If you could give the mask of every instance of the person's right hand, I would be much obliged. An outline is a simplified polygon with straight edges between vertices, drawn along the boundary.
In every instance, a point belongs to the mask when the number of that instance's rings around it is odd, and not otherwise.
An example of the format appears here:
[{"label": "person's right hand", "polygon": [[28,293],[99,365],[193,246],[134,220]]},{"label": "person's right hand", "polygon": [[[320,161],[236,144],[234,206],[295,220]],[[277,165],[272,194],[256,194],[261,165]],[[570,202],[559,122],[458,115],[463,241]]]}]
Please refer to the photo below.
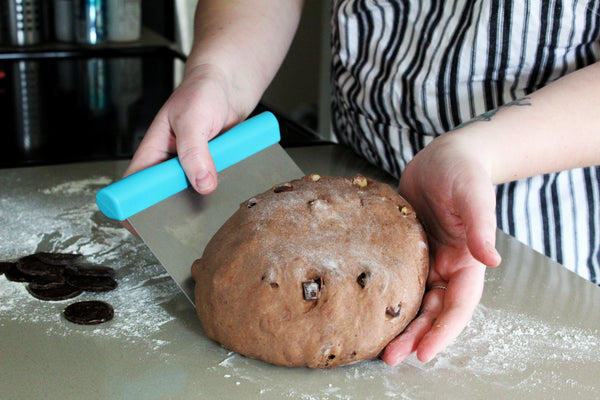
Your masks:
[{"label": "person's right hand", "polygon": [[249,113],[234,103],[235,97],[230,83],[225,75],[216,68],[208,65],[200,65],[187,70],[184,79],[158,112],[135,153],[131,162],[125,172],[125,176],[167,160],[177,155],[189,181],[195,190],[202,194],[212,193],[217,185],[217,176],[214,164],[208,149],[208,141],[220,133],[242,121]]}]

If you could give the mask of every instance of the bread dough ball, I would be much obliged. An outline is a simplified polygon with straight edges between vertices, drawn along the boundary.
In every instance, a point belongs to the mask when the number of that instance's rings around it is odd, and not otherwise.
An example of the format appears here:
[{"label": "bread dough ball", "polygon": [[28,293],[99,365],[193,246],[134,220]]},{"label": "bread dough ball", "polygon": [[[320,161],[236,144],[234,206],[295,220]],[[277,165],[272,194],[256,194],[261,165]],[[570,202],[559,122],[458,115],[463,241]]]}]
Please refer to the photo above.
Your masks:
[{"label": "bread dough ball", "polygon": [[229,349],[245,356],[284,366],[307,366],[313,368],[329,368],[378,356],[388,343],[402,331],[418,312],[423,295],[428,269],[428,248],[424,231],[411,206],[392,187],[358,175],[350,178],[310,176],[279,185],[242,203],[238,211],[224,224],[207,245],[202,257],[192,265],[192,275],[196,282],[195,295],[196,308],[206,335]]}]

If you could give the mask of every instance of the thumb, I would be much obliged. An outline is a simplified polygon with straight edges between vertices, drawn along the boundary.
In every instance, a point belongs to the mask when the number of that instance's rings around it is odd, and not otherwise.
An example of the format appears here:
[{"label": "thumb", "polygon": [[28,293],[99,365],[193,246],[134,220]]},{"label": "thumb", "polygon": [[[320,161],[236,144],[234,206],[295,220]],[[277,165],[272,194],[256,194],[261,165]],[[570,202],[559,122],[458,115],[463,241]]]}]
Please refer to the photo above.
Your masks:
[{"label": "thumb", "polygon": [[208,142],[208,135],[199,133],[195,130],[188,130],[178,136],[177,141],[177,151],[180,162],[192,187],[198,192],[202,194],[208,194],[213,192],[217,186],[217,174],[213,159],[209,151]]}]

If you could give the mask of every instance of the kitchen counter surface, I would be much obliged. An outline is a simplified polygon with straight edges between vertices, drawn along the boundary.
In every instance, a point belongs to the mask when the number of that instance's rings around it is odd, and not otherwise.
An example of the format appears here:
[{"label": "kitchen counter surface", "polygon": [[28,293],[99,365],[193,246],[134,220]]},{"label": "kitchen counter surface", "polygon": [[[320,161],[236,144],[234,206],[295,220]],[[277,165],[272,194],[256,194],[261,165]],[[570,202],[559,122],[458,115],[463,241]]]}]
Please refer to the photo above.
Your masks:
[{"label": "kitchen counter surface", "polygon": [[[0,398],[5,399],[313,399],[504,399],[517,397],[531,399],[595,399],[600,388],[600,289],[499,231],[496,244],[503,258],[502,266],[487,271],[484,295],[469,326],[451,346],[428,364],[422,364],[413,356],[397,367],[388,367],[378,359],[328,370],[276,367],[234,354],[205,338],[193,308],[142,242],[99,212],[93,199],[97,190],[120,177],[127,161],[105,161],[97,162],[0,170],[0,259],[11,260],[38,251],[80,252],[91,262],[106,264],[116,269],[119,288],[107,293],[85,293],[76,299],[48,303],[31,297],[22,283],[11,282],[0,275]],[[349,175],[356,172],[395,184],[394,180],[369,165],[341,146],[324,145],[287,149],[306,173]],[[66,321],[60,313],[69,303],[85,299],[105,300],[116,308],[113,321],[95,326],[79,326]]]}]

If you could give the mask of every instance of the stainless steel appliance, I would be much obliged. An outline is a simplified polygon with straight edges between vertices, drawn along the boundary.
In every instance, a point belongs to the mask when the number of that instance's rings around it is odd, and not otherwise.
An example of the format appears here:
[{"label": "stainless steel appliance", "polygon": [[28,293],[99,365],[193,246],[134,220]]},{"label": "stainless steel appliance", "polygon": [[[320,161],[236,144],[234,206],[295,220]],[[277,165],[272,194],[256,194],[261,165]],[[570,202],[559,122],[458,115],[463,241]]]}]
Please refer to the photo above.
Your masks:
[{"label": "stainless steel appliance", "polygon": [[42,14],[41,10],[42,6],[40,0],[2,0],[2,8],[4,11],[4,21],[1,23],[6,25],[8,44],[21,46],[38,44],[41,40],[42,26]]}]

